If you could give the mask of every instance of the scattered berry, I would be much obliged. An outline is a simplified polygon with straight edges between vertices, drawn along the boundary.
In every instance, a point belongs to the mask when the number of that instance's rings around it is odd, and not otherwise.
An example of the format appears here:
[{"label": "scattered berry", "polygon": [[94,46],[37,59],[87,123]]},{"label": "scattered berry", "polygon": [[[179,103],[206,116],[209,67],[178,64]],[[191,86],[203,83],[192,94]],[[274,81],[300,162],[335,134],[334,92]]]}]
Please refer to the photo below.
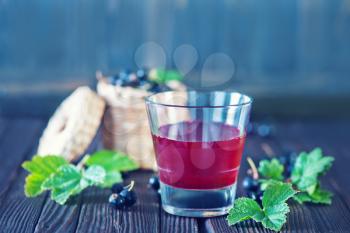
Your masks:
[{"label": "scattered berry", "polygon": [[138,71],[137,69],[136,75],[140,81],[144,81],[147,80],[147,73],[146,69],[139,69]]},{"label": "scattered berry", "polygon": [[242,183],[244,189],[249,192],[254,192],[258,191],[259,187],[259,182],[251,177],[252,176],[248,176],[246,177],[245,177]]},{"label": "scattered berry", "polygon": [[134,191],[126,189],[125,189],[121,191],[119,195],[125,199],[125,205],[127,206],[131,206],[136,203],[136,195]]},{"label": "scattered berry", "polygon": [[152,189],[157,190],[159,190],[160,186],[159,179],[157,176],[152,176],[149,180],[149,185]]},{"label": "scattered berry", "polygon": [[112,193],[120,193],[124,188],[123,184],[121,183],[117,183],[113,185],[111,189],[112,191]]},{"label": "scattered berry", "polygon": [[161,92],[170,91],[171,89],[171,88],[164,84],[161,84],[153,82],[151,85],[151,87],[147,90],[150,92],[157,93]]},{"label": "scattered berry", "polygon": [[257,192],[250,192],[248,193],[248,197],[249,197],[256,201],[261,205],[262,203],[263,192],[259,192],[261,191]]},{"label": "scattered berry", "polygon": [[121,183],[116,183],[118,184],[113,185],[112,189],[113,193],[112,194],[109,198],[109,203],[116,207],[116,208],[129,207],[136,203],[136,195],[134,191],[132,190],[134,186],[134,181],[130,181],[132,182],[128,185],[124,187],[123,186]]},{"label": "scattered berry", "polygon": [[118,209],[125,207],[126,203],[126,199],[120,195],[114,193],[110,195],[109,199],[109,203],[113,206]]}]

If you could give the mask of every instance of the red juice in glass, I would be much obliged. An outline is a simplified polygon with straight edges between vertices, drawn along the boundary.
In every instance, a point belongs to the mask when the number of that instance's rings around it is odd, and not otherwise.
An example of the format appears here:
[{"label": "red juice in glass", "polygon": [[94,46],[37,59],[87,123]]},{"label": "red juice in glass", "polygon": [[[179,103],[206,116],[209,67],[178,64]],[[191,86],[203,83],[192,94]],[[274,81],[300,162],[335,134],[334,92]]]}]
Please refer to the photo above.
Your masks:
[{"label": "red juice in glass", "polygon": [[220,189],[234,184],[237,179],[243,148],[245,139],[245,135],[240,135],[240,131],[235,127],[221,123],[196,121],[185,121],[160,127],[158,136],[152,134],[155,149],[160,181],[165,184],[177,188],[205,190],[206,189]]},{"label": "red juice in glass", "polygon": [[166,212],[176,215],[194,217],[212,217],[226,214],[233,205],[235,197],[237,180],[245,139],[245,128],[248,123],[251,104],[251,98],[236,92],[202,92],[190,91],[188,92],[166,92],[155,94],[146,98],[146,107],[149,119],[158,169],[162,207]]}]

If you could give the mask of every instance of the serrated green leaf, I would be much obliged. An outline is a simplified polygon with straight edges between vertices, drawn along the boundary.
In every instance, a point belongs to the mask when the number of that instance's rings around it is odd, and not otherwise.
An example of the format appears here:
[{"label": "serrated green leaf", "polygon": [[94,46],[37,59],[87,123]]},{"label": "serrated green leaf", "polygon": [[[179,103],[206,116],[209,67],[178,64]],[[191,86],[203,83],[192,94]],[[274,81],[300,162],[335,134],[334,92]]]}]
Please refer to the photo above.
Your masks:
[{"label": "serrated green leaf", "polygon": [[296,160],[294,168],[292,174],[291,179],[293,184],[297,186],[299,190],[304,191],[311,195],[315,192],[318,184],[318,180],[319,176],[324,174],[331,166],[335,158],[328,156],[323,156],[321,148],[316,148],[309,153],[304,152],[300,153],[300,154]]},{"label": "serrated green leaf", "polygon": [[56,173],[52,174],[50,178],[46,180],[43,184],[43,188],[51,189],[51,198],[55,201],[60,204],[64,204],[70,197],[79,193],[84,189],[89,186],[94,185],[98,185],[104,182],[106,172],[104,170],[101,166],[92,166],[84,172],[82,172],[76,167],[72,165],[62,165],[57,171]]},{"label": "serrated green leaf", "polygon": [[265,217],[263,218],[262,223],[265,228],[271,229],[275,231],[279,231],[285,223],[286,221],[286,215],[289,211],[289,206],[285,203],[280,203],[280,204],[272,206],[267,206],[269,207],[264,208]]},{"label": "serrated green leaf", "polygon": [[296,195],[293,197],[295,201],[296,201],[300,204],[302,204],[305,202],[309,202],[317,204],[331,204],[332,193],[329,192],[325,190],[323,190],[318,186],[314,193],[311,194],[311,195],[306,192],[301,192]]},{"label": "serrated green leaf", "polygon": [[293,190],[291,184],[283,183],[278,181],[274,181],[266,187],[266,189],[263,195],[262,205],[263,207],[262,209],[254,200],[247,198],[240,198],[236,200],[233,207],[229,212],[227,219],[228,223],[232,225],[244,220],[253,219],[258,222],[261,222],[265,228],[268,228],[275,231],[279,231],[282,227],[286,221],[286,215],[289,211],[289,208],[286,202],[287,200],[295,195],[296,191]]},{"label": "serrated green leaf", "polygon": [[296,191],[293,189],[291,184],[280,182],[276,182],[269,185],[266,189],[263,195],[262,203],[263,207],[263,210],[265,214],[265,218],[262,220],[262,224],[267,228],[271,229],[278,232],[286,221],[286,215],[289,211],[289,207],[286,203],[287,200],[295,195]]},{"label": "serrated green leaf", "polygon": [[63,157],[59,156],[50,155],[46,156],[41,156],[37,155],[32,158],[32,161],[27,161],[22,164],[22,167],[31,173],[31,174],[26,177],[25,188],[25,195],[28,197],[32,197],[36,196],[46,190],[42,185],[45,180],[49,178],[51,174],[55,173],[60,166],[68,163]]},{"label": "serrated green leaf", "polygon": [[264,160],[260,161],[258,170],[259,172],[264,178],[269,179],[281,180],[283,179],[283,175],[284,168],[282,164],[276,159],[275,158],[271,160]]},{"label": "serrated green leaf", "polygon": [[238,198],[234,203],[234,207],[230,209],[229,214],[227,217],[227,220],[229,225],[233,225],[239,222],[244,221],[249,219],[253,219],[256,221],[261,221],[264,216],[264,214],[257,202],[249,198],[243,198],[245,197],[241,198]]},{"label": "serrated green leaf", "polygon": [[267,187],[263,195],[262,204],[265,207],[273,206],[278,205],[285,202],[286,201],[296,193],[297,192],[293,189],[291,184],[287,183],[279,182],[275,182]]},{"label": "serrated green leaf", "polygon": [[266,190],[266,188],[270,185],[271,185],[281,182],[276,180],[270,179],[260,179],[258,180],[260,184],[260,188],[262,191]]},{"label": "serrated green leaf", "polygon": [[97,165],[93,165],[89,167],[88,167],[86,171],[84,172],[83,173],[83,178],[87,181],[89,185],[99,185],[104,183],[106,178],[106,174],[105,169],[101,166]]},{"label": "serrated green leaf", "polygon": [[105,169],[107,173],[111,171],[128,171],[138,169],[138,165],[131,159],[127,156],[121,153],[113,151],[105,150],[101,150],[103,151],[99,151],[88,157],[86,161],[86,165],[90,166],[93,165],[97,165],[101,166]]},{"label": "serrated green leaf", "polygon": [[51,175],[49,179],[48,179],[43,183],[43,187],[47,189],[52,189],[56,188],[65,189],[71,188],[72,184],[76,185],[77,183],[78,185],[82,177],[80,170],[73,165],[69,164],[66,165],[63,165],[58,169],[56,173]]}]

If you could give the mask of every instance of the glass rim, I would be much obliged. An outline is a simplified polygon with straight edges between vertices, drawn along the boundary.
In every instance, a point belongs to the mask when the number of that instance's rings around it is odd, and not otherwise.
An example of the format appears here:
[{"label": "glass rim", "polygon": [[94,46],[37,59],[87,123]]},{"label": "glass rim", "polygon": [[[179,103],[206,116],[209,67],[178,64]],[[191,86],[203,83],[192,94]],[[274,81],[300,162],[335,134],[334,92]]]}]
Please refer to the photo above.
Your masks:
[{"label": "glass rim", "polygon": [[[145,97],[145,100],[146,104],[150,104],[162,106],[167,107],[189,108],[220,108],[235,107],[239,107],[249,105],[253,102],[253,98],[247,95],[234,91],[166,91],[164,92],[154,93],[150,95]],[[218,93],[233,94],[237,94],[244,97],[245,98],[248,100],[241,103],[235,104],[212,105],[190,105],[172,104],[168,104],[152,100],[151,98],[153,98],[158,95],[162,94],[166,94],[164,93],[196,93],[203,94]]]}]

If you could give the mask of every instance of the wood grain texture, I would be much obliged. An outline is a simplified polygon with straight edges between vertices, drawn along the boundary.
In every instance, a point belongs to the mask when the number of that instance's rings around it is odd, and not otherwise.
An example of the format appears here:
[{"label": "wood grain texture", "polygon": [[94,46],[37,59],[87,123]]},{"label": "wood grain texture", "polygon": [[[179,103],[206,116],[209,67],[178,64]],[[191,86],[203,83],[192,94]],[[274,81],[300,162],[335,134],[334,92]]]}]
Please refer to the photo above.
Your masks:
[{"label": "wood grain texture", "polygon": [[6,120],[6,131],[2,133],[3,135],[0,142],[0,158],[1,162],[0,177],[0,193],[1,193],[9,181],[13,179],[17,174],[19,166],[24,159],[29,156],[28,154],[30,150],[34,150],[33,145],[38,139],[40,135],[45,123],[39,120],[18,119],[14,120]]},{"label": "wood grain texture", "polygon": [[334,194],[331,205],[315,205],[309,204],[302,207],[308,209],[312,217],[311,218],[314,222],[314,229],[318,232],[349,232],[350,220],[349,212],[350,208],[349,202],[349,196],[346,191],[349,187],[349,181],[346,175],[348,172],[349,157],[339,152],[337,148],[347,148],[350,153],[348,146],[344,141],[347,130],[350,130],[350,125],[342,122],[314,122],[307,124],[299,122],[282,124],[281,131],[288,131],[288,134],[280,133],[277,136],[285,140],[281,140],[283,147],[283,143],[288,142],[288,146],[294,146],[296,151],[309,151],[316,147],[316,146],[321,147],[326,155],[331,155],[335,157],[335,162],[333,166],[326,176],[321,179],[322,185]]},{"label": "wood grain texture", "polygon": [[[35,232],[39,233],[40,232],[44,233],[47,232],[64,232],[68,233],[71,232],[75,232],[80,212],[81,202],[81,196],[78,196],[71,201],[67,204],[63,206],[56,203],[48,198],[43,205],[41,213],[39,218],[35,227]],[[49,195],[46,196],[49,197]]]},{"label": "wood grain texture", "polygon": [[[36,198],[25,198],[23,190],[24,180],[27,173],[20,166],[23,160],[28,159],[35,151],[40,133],[45,124],[43,121],[30,119],[0,119],[0,123],[7,127],[0,127],[0,157],[1,160],[0,181],[0,232],[93,232],[140,232],[145,233],[152,232],[197,232],[201,233],[222,232],[252,233],[273,232],[265,229],[259,224],[252,221],[248,221],[232,226],[228,226],[224,216],[215,218],[203,219],[186,218],[169,215],[161,209],[159,197],[157,193],[147,187],[148,180],[152,173],[145,171],[131,172],[124,183],[136,180],[135,188],[138,199],[137,204],[129,209],[123,210],[114,210],[108,203],[108,198],[111,192],[107,189],[90,188],[63,207],[49,200],[47,193]],[[308,232],[312,233],[325,232],[350,232],[350,182],[347,175],[350,161],[350,154],[347,134],[350,130],[350,124],[346,122],[327,122],[317,121],[309,122],[287,121],[276,123],[276,133],[274,137],[268,138],[262,138],[255,136],[249,136],[246,146],[240,170],[240,181],[244,177],[247,169],[246,156],[251,156],[255,162],[262,158],[264,153],[261,145],[264,143],[268,144],[276,155],[280,155],[285,151],[308,151],[317,146],[322,147],[325,153],[336,157],[332,170],[322,179],[323,186],[334,193],[333,202],[331,206],[307,204],[303,206],[290,201],[291,212],[288,214],[287,223],[280,232]],[[237,194],[238,197],[245,195],[239,180]]]},{"label": "wood grain texture", "polygon": [[0,199],[1,206],[0,211],[0,232],[33,232],[45,199],[45,195],[42,195],[36,198],[30,199],[25,197],[24,192],[24,182],[27,172],[19,166],[24,159],[29,159],[35,152],[39,137],[44,125],[44,122],[33,120],[24,120],[20,119],[15,121],[11,126],[4,141],[2,141],[0,149],[1,151],[1,161],[3,161],[0,171],[0,178],[3,184],[10,180],[11,182],[1,194]]},{"label": "wood grain texture", "polygon": [[199,232],[198,223],[197,224],[197,219],[193,218],[189,218],[171,215],[167,213],[162,209],[160,209],[160,217],[161,221],[160,232],[165,233],[194,233]]}]

